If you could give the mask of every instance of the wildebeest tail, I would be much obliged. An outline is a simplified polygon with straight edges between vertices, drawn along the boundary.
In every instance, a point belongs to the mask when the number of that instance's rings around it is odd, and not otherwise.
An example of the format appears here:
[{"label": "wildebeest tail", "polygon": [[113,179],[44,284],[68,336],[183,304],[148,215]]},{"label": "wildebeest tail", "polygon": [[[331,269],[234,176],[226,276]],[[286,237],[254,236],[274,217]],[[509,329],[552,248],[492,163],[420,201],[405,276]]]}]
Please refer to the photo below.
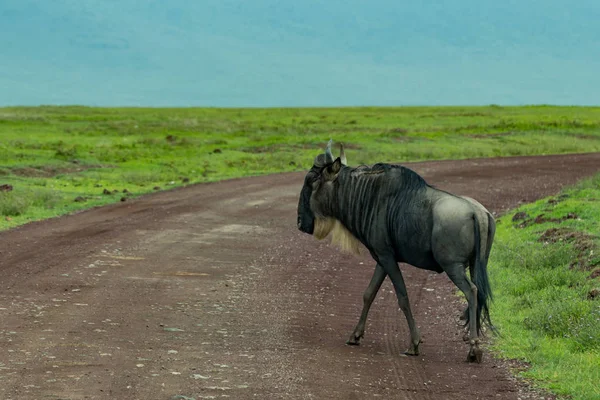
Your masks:
[{"label": "wildebeest tail", "polygon": [[482,323],[486,323],[493,331],[494,328],[489,315],[489,303],[493,300],[492,292],[487,271],[487,265],[490,251],[495,232],[495,226],[491,216],[487,215],[487,224],[482,225],[489,227],[482,238],[481,232],[480,222],[476,212],[474,218],[475,242],[475,262],[472,279],[477,289],[477,308],[476,313],[478,334],[481,334]]}]

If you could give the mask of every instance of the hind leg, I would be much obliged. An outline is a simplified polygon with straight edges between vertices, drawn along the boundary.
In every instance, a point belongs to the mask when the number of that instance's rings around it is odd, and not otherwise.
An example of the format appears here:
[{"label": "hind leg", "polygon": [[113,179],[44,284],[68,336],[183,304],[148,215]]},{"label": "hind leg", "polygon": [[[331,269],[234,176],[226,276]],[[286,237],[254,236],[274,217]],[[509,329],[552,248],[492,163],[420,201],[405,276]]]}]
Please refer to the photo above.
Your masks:
[{"label": "hind leg", "polygon": [[387,275],[381,265],[377,264],[374,273],[368,286],[363,295],[363,307],[360,318],[354,330],[346,344],[351,345],[359,345],[364,335],[365,325],[370,308],[384,280]]},{"label": "hind leg", "polygon": [[[470,340],[469,329],[469,306],[468,303],[464,310],[459,319],[466,322],[465,323],[463,327],[464,329],[463,336],[463,341],[467,342]],[[472,279],[474,273],[473,268],[471,262],[470,269],[470,275]]]},{"label": "hind leg", "polygon": [[466,321],[464,327],[463,325],[464,330],[463,337],[463,341],[468,342],[469,340],[469,307],[467,304],[467,306],[462,313],[459,318],[462,321]]},{"label": "hind leg", "polygon": [[462,313],[460,317],[460,320],[463,320],[468,321],[469,315],[469,307],[468,304]]},{"label": "hind leg", "polygon": [[467,277],[465,265],[458,263],[444,268],[447,274],[452,281],[464,294],[468,302],[468,325],[470,350],[467,359],[470,362],[476,361],[480,363],[482,359],[482,352],[479,346],[479,340],[477,332],[477,288]]}]

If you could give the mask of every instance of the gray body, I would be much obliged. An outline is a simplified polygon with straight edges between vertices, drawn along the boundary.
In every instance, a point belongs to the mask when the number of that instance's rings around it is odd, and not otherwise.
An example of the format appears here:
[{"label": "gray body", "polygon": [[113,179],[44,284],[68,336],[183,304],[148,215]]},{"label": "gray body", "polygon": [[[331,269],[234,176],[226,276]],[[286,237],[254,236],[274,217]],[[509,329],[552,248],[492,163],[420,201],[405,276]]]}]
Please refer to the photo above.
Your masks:
[{"label": "gray body", "polygon": [[[305,181],[298,208],[298,225],[301,230],[321,238],[329,232],[314,232],[320,221],[333,219],[346,234],[363,244],[376,262],[374,274],[363,296],[364,305],[359,321],[347,343],[358,344],[364,333],[367,316],[371,305],[386,276],[390,277],[396,292],[399,305],[406,317],[410,331],[410,344],[406,354],[418,355],[421,338],[411,311],[405,284],[398,263],[402,262],[424,269],[446,274],[465,295],[469,304],[465,313],[471,346],[467,360],[480,362],[482,354],[478,345],[482,321],[490,323],[488,305],[491,294],[486,268],[495,232],[495,222],[490,213],[478,202],[470,198],[457,196],[430,186],[416,173],[405,167],[383,164],[367,167],[352,168],[345,166],[345,155],[334,161],[328,145],[326,154],[317,158]],[[466,275],[469,268],[471,279]]]}]

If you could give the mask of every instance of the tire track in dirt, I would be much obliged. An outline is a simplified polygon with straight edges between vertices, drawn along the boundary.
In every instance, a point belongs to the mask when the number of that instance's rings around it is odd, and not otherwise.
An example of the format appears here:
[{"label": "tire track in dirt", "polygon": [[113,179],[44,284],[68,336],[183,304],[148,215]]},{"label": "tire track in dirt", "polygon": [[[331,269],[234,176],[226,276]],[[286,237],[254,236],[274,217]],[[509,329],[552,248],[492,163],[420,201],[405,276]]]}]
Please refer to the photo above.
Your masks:
[{"label": "tire track in dirt", "polygon": [[[408,331],[403,313],[399,310],[391,285],[387,279],[372,307],[362,345],[354,348],[344,344],[359,318],[363,293],[373,272],[374,262],[367,256],[354,257],[296,231],[296,200],[305,173],[292,173],[196,185],[38,223],[0,233],[0,399],[170,399],[179,394],[190,398],[347,399],[524,399],[531,395],[511,378],[504,367],[485,353],[483,365],[465,364],[467,350],[457,321],[462,308],[447,277],[402,265],[413,312],[423,335],[420,357],[401,357],[408,344]],[[436,186],[473,197],[497,212],[557,191],[561,187],[600,169],[600,154],[415,163],[409,165]]]}]

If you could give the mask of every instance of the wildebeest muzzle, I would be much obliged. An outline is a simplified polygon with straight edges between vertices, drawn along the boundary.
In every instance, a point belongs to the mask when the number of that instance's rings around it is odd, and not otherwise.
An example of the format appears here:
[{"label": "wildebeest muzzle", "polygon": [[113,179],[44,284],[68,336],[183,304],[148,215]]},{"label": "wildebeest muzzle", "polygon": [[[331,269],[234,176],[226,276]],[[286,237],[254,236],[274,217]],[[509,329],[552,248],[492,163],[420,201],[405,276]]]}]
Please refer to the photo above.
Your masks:
[{"label": "wildebeest muzzle", "polygon": [[305,233],[313,235],[314,230],[314,216],[310,208],[310,200],[311,192],[310,188],[306,187],[303,189],[299,200],[298,209],[297,225],[299,230]]}]

